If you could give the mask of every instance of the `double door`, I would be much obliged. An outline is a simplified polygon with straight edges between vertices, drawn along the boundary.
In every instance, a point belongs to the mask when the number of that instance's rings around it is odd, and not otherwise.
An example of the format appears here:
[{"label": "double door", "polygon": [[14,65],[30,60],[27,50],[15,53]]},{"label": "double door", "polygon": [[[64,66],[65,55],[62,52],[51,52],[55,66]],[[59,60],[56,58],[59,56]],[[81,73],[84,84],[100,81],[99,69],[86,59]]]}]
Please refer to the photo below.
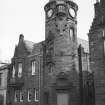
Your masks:
[{"label": "double door", "polygon": [[66,93],[57,93],[57,105],[69,105],[69,95]]}]

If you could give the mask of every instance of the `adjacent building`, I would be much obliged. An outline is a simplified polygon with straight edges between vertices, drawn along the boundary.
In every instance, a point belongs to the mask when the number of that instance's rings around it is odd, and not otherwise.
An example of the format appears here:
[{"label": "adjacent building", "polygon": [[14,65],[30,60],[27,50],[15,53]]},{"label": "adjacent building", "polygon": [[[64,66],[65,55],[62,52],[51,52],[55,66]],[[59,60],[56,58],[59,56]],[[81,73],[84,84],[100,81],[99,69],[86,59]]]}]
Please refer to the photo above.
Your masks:
[{"label": "adjacent building", "polygon": [[9,64],[4,64],[0,66],[0,105],[6,105],[6,101],[7,89],[8,73],[9,69]]},{"label": "adjacent building", "polygon": [[94,78],[95,94],[95,105],[105,105],[105,0],[101,0],[99,1],[97,0],[97,1],[94,6],[95,8],[95,14],[90,30],[88,35],[89,39],[89,43],[90,55],[90,68],[94,73]]}]

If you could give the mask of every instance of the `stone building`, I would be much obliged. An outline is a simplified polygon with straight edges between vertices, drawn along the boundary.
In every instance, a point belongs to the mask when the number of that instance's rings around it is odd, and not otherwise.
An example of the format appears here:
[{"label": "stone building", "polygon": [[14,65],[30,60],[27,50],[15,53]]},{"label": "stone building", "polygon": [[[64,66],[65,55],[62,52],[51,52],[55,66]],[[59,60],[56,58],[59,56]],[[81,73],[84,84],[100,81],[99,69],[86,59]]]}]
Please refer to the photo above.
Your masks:
[{"label": "stone building", "polygon": [[94,6],[95,10],[95,14],[90,30],[88,35],[89,39],[89,43],[90,55],[90,67],[91,69],[94,73],[94,78],[95,94],[95,104],[98,105],[105,105],[105,0],[101,0],[99,1],[97,0],[97,1]]},{"label": "stone building", "polygon": [[0,105],[6,105],[6,101],[7,87],[8,73],[9,69],[9,65],[7,64],[4,65],[4,64],[0,66]]},{"label": "stone building", "polygon": [[[83,93],[84,89],[83,84],[88,80],[84,78],[89,76],[88,75],[84,76],[83,71],[85,71],[89,72],[89,52],[87,42],[79,39],[77,39],[77,12],[78,8],[77,4],[70,0],[49,0],[49,2],[44,6],[46,18],[45,23],[45,40],[39,43],[34,43],[30,41],[24,39],[24,37],[21,33],[18,44],[15,48],[14,56],[13,56],[9,74],[8,90],[7,97],[7,105],[65,105],[82,105],[83,103]],[[82,53],[81,58],[81,70],[79,69],[78,48],[79,44],[81,44],[83,48],[82,50],[81,48]]]}]

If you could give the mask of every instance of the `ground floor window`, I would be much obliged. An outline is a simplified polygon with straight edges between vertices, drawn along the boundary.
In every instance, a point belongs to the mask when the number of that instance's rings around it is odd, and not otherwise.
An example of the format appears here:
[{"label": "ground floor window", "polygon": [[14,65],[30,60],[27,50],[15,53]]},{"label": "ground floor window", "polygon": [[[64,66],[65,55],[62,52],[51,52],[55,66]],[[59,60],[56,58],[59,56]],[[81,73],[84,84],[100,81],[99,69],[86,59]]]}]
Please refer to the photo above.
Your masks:
[{"label": "ground floor window", "polygon": [[38,89],[34,89],[35,97],[35,101],[39,101],[39,90]]}]

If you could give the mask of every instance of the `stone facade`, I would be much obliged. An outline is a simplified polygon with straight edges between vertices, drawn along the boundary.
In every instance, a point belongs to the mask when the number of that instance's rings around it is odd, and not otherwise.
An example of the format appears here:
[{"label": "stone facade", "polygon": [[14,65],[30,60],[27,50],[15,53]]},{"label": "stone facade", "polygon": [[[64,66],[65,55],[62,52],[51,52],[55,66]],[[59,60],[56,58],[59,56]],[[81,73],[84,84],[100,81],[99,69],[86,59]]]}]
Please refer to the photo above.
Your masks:
[{"label": "stone facade", "polygon": [[[78,49],[78,45],[81,44],[83,48],[82,53],[81,60],[82,58],[82,64],[81,64],[83,71],[90,72],[89,65],[89,51],[86,43],[88,43],[88,42],[78,39],[77,38],[77,14],[78,6],[73,1],[65,0],[50,0],[45,6],[46,19],[45,24],[45,40],[39,43],[34,43],[30,41],[25,40],[23,35],[22,34],[20,35],[18,45],[16,46],[9,73],[7,97],[7,105],[59,105],[63,104],[67,105],[71,104],[72,105],[85,105],[83,102],[83,92],[85,91],[83,85],[86,81],[90,82],[87,80],[88,76],[83,73],[83,76],[79,68]],[[33,69],[34,71],[35,69],[34,74],[33,73]]]}]

